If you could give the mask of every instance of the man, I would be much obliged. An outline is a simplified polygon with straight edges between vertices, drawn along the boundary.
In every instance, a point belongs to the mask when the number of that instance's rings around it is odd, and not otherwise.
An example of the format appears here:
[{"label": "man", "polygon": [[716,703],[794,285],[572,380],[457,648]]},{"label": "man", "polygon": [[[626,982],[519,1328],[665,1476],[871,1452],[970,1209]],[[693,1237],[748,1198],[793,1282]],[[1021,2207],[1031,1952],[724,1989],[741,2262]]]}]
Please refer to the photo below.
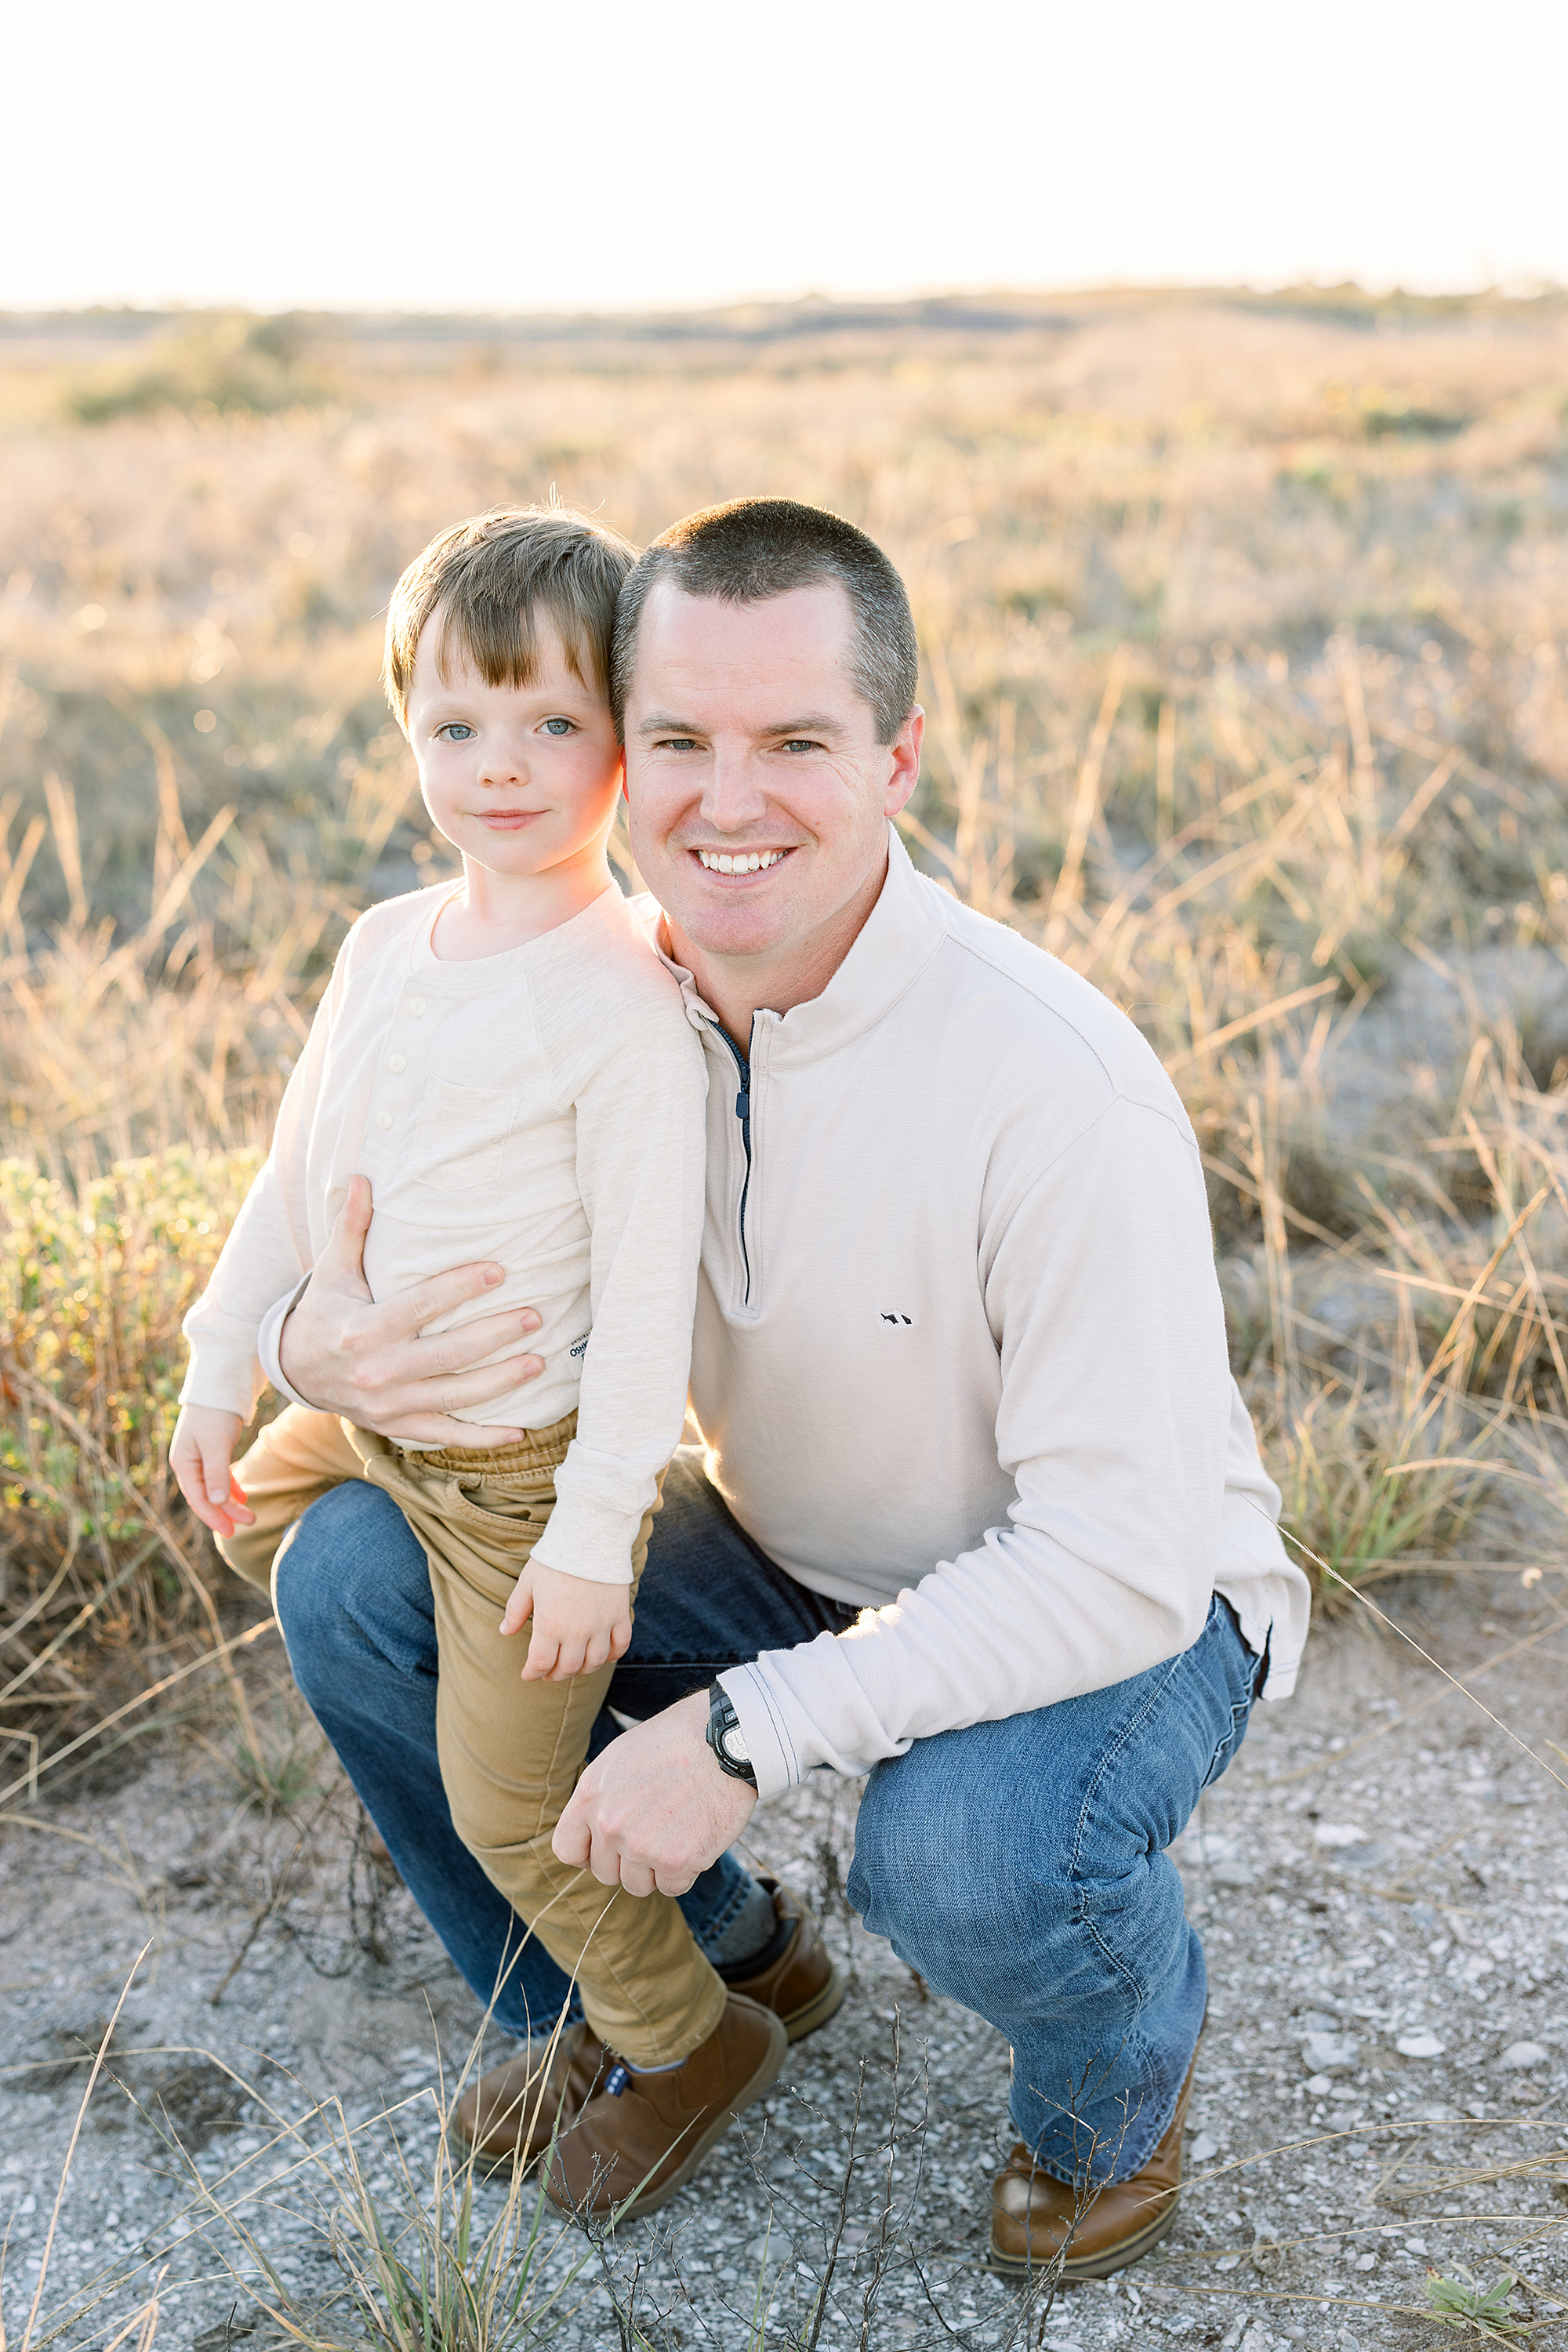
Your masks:
[{"label": "man", "polygon": [[[1088,982],[916,875],[890,824],[916,784],[921,738],[913,629],[901,582],[871,541],[828,514],[784,501],[744,501],[690,518],[652,545],[629,578],[617,615],[614,697],[626,747],[630,837],[710,1064],[708,1203],[691,1392],[707,1454],[674,1468],[612,1703],[637,1725],[600,1746],[555,1833],[557,1852],[615,1888],[681,1894],[700,1938],[753,1901],[728,1852],[756,1802],[820,1767],[868,1775],[847,1891],[868,1923],[936,1988],[986,2016],[1011,2042],[1016,2147],[994,2189],[991,2255],[1005,2269],[1047,2261],[1069,2236],[1068,2275],[1105,2275],[1148,2251],[1174,2220],[1185,2105],[1205,2000],[1203,1954],[1165,1851],[1241,1739],[1255,1695],[1289,1693],[1306,1632],[1308,1589],[1279,1544],[1278,1505],[1229,1371],[1197,1150],[1176,1096],[1139,1034]],[[350,1487],[312,1511],[279,1562],[278,1603],[295,1670],[405,1871],[472,1982],[500,1960],[493,1906],[471,1932],[456,1918],[466,1861],[431,1805],[435,1754],[419,1731],[434,1664],[417,1567],[367,1494]],[[372,1307],[355,1267],[368,1203],[360,1196],[302,1297],[273,1318],[288,1390],[398,1438],[440,1442],[444,1410],[503,1393],[527,1332],[514,1315],[422,1341],[417,1329],[488,1278],[481,1267]],[[562,2086],[568,2117],[603,2166],[644,2150],[650,2118],[601,2084],[595,2053]],[[730,1952],[733,1980],[763,2000],[761,1955]]]}]

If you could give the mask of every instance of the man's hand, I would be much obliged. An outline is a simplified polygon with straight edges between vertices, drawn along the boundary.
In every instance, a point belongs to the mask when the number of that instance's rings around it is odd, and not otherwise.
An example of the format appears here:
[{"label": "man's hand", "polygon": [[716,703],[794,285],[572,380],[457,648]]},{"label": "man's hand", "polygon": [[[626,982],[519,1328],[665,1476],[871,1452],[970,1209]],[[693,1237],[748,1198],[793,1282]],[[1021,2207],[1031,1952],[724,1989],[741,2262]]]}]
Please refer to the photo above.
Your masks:
[{"label": "man's hand", "polygon": [[630,1583],[609,1585],[530,1562],[521,1570],[499,1627],[503,1637],[515,1633],[531,1617],[533,1629],[521,1678],[563,1682],[619,1658],[629,1645],[632,1630]]},{"label": "man's hand", "polygon": [[521,1352],[479,1370],[468,1370],[499,1348],[520,1342],[540,1328],[541,1318],[531,1308],[491,1315],[424,1339],[423,1328],[505,1279],[502,1267],[489,1262],[457,1267],[376,1306],[364,1279],[362,1258],[373,1207],[369,1181],[359,1175],[350,1179],[347,1199],[302,1297],[284,1324],[279,1352],[290,1387],[315,1405],[396,1441],[489,1449],[518,1440],[522,1431],[454,1419],[455,1411],[501,1396],[544,1370],[542,1359]]},{"label": "man's hand", "polygon": [[585,1769],[557,1825],[552,1843],[557,1857],[570,1866],[587,1866],[600,1882],[644,1896],[656,1889],[678,1896],[736,1840],[758,1800],[749,1784],[724,1773],[705,1743],[710,1703],[706,1691],[696,1693],[622,1735]]},{"label": "man's hand", "polygon": [[237,1528],[254,1525],[256,1518],[229,1467],[235,1443],[245,1424],[237,1414],[217,1408],[191,1404],[182,1406],[170,1446],[169,1465],[191,1510],[212,1532],[227,1538]]}]

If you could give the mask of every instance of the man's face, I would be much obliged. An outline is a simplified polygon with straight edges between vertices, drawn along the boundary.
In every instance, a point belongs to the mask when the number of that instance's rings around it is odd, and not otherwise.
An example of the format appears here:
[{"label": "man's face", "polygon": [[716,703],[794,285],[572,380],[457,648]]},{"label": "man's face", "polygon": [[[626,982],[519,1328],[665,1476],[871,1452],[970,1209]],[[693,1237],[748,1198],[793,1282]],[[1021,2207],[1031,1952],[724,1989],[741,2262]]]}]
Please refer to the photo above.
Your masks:
[{"label": "man's face", "polygon": [[690,596],[666,581],[654,587],[642,614],[625,718],[629,833],[638,869],[669,917],[673,937],[714,958],[810,956],[885,870],[887,820],[907,802],[918,776],[921,714],[915,713],[890,746],[877,743],[875,715],[852,678],[853,614],[837,582],[810,586],[752,605]]}]

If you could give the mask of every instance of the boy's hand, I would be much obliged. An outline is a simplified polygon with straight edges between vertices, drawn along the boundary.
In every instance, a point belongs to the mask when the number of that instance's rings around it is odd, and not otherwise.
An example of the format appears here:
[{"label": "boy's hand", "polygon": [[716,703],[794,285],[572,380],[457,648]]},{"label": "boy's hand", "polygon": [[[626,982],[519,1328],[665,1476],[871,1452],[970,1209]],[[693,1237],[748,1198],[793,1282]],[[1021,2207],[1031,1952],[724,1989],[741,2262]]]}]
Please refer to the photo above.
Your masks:
[{"label": "boy's hand", "polygon": [[531,1616],[533,1631],[521,1678],[565,1681],[621,1657],[631,1639],[630,1584],[600,1583],[530,1562],[521,1571],[499,1628],[503,1635],[514,1634]]},{"label": "boy's hand", "polygon": [[254,1525],[256,1517],[229,1469],[234,1444],[245,1424],[237,1414],[218,1409],[192,1404],[181,1408],[170,1449],[170,1465],[186,1502],[198,1518],[212,1531],[226,1538],[233,1535],[237,1528]]}]

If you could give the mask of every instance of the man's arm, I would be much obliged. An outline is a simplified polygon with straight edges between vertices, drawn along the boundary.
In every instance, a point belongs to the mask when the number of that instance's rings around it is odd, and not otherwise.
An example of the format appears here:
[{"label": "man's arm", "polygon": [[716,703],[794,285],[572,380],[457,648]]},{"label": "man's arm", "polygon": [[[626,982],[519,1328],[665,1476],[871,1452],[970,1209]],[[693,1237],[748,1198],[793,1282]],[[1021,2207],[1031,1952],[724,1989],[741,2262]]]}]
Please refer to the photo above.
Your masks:
[{"label": "man's arm", "polygon": [[[517,1427],[488,1427],[451,1418],[458,1407],[471,1407],[510,1391],[543,1370],[542,1360],[520,1350],[542,1318],[531,1308],[495,1314],[429,1338],[419,1337],[426,1326],[504,1280],[503,1270],[492,1262],[458,1266],[380,1303],[374,1302],[363,1272],[363,1253],[373,1208],[370,1182],[357,1175],[309,1282],[284,1322],[279,1339],[279,1367],[296,1397],[393,1439],[421,1444],[489,1447],[513,1442],[522,1433]],[[511,1345],[521,1351],[504,1360],[470,1370],[496,1349]]]},{"label": "man's arm", "polygon": [[1186,1125],[1150,1106],[1118,1099],[1011,1203],[982,1252],[980,1273],[1001,1360],[1002,1389],[995,1423],[997,1459],[1016,1487],[1006,1519],[841,1634],[772,1654],[724,1675],[764,1795],[797,1781],[820,1763],[851,1774],[904,1752],[914,1739],[1026,1712],[1130,1678],[1184,1651],[1203,1631],[1218,1567],[1233,1388],[1200,1160]]},{"label": "man's arm", "polygon": [[[1209,1604],[1218,1554],[1231,1386],[1200,1166],[1189,1133],[1154,1109],[1120,1103],[1007,1206],[980,1267],[1003,1369],[996,1447],[1018,1490],[1009,1520],[842,1635],[826,1635],[722,1674],[763,1794],[775,1793],[821,1763],[851,1774],[904,1752],[915,1738],[1033,1709],[1139,1674],[1195,1640]],[[556,1832],[556,1852],[607,1881],[679,1891],[723,1849],[711,1843],[730,1823],[707,1809],[706,1712],[687,1702],[614,1741],[579,1784]]]}]

